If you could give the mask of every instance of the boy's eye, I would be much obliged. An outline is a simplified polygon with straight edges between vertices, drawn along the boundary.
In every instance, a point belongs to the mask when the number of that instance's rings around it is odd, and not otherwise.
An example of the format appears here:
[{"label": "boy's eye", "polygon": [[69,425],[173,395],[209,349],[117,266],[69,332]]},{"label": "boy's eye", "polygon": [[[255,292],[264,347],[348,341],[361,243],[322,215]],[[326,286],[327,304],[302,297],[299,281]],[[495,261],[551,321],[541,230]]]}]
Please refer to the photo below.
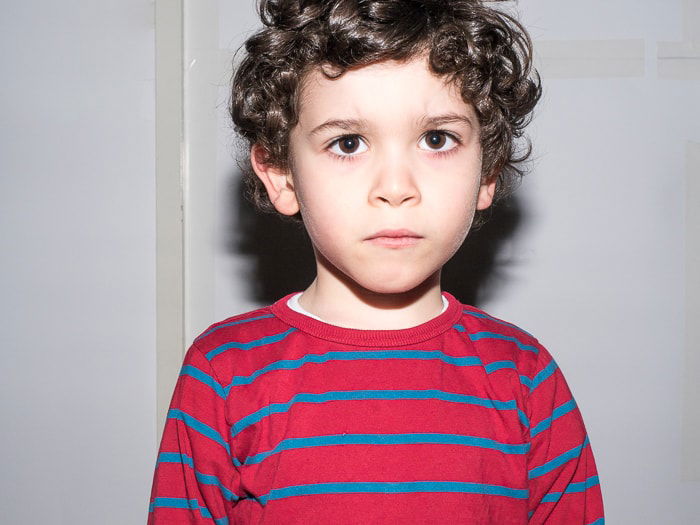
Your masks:
[{"label": "boy's eye", "polygon": [[426,133],[421,139],[419,146],[421,149],[435,151],[447,151],[453,149],[458,143],[457,139],[449,133],[443,131],[433,130]]},{"label": "boy's eye", "polygon": [[347,135],[342,137],[341,137],[332,142],[329,149],[333,153],[340,156],[347,156],[356,155],[365,151],[368,149],[366,144],[362,138],[357,135]]}]

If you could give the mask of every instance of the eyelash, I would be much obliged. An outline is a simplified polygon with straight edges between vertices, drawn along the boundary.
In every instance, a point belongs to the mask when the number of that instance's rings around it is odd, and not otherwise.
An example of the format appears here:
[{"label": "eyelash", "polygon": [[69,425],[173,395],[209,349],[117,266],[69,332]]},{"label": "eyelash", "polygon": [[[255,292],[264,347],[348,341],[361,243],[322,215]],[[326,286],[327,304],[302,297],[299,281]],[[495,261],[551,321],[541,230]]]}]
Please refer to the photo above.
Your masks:
[{"label": "eyelash", "polygon": [[366,145],[367,141],[359,135],[355,134],[348,134],[340,136],[334,139],[327,145],[326,149],[331,156],[342,161],[349,161],[353,160],[358,154],[349,154],[341,155],[336,153],[332,151],[332,148],[347,139],[352,138],[358,139]]},{"label": "eyelash", "polygon": [[454,145],[447,150],[440,151],[436,150],[432,150],[432,153],[439,156],[442,156],[453,153],[461,144],[461,142],[458,137],[454,134],[445,130],[436,129],[425,132],[421,137],[421,141],[425,140],[427,136],[433,133],[443,135],[454,142]]},{"label": "eyelash", "polygon": [[[454,153],[462,143],[460,139],[453,133],[442,129],[430,129],[421,135],[420,141],[425,139],[429,134],[434,133],[442,134],[455,142],[455,146],[447,150],[441,151],[433,151],[433,155],[440,157],[447,156]],[[342,141],[349,138],[356,138],[366,144],[368,143],[361,135],[355,134],[346,134],[333,139],[326,147],[327,152],[336,159],[343,161],[354,161],[357,154],[338,155],[330,150]]]}]

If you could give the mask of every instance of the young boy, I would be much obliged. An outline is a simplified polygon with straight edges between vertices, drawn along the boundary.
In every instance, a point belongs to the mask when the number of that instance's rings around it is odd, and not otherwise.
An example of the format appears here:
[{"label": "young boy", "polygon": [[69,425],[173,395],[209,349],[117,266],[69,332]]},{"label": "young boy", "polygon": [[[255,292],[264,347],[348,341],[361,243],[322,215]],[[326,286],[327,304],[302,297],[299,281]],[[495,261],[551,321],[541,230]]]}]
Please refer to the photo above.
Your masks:
[{"label": "young boy", "polygon": [[255,201],[286,216],[301,216],[314,248],[318,275],[306,290],[261,309],[216,323],[196,339],[188,352],[169,411],[155,475],[149,523],[270,523],[603,524],[602,502],[593,456],[579,411],[558,368],[546,350],[529,334],[441,292],[439,272],[467,235],[475,214],[487,208],[518,175],[515,139],[519,138],[540,93],[538,77],[530,69],[530,40],[517,22],[475,0],[271,0],[259,2],[264,28],[250,38],[233,83],[232,115],[238,131],[250,145],[250,182]]}]

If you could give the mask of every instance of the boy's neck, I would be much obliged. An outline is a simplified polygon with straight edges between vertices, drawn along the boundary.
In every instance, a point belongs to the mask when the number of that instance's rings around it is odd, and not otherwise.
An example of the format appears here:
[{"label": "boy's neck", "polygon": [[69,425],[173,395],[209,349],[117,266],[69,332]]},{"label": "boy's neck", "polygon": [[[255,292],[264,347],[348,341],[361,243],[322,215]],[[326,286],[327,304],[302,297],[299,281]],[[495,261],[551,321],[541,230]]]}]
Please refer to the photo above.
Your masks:
[{"label": "boy's neck", "polygon": [[443,308],[439,272],[417,287],[404,293],[390,294],[377,293],[363,288],[354,283],[319,272],[316,278],[300,297],[299,302],[304,309],[330,324],[348,328],[370,330],[394,330],[414,327],[430,320],[440,314]]}]

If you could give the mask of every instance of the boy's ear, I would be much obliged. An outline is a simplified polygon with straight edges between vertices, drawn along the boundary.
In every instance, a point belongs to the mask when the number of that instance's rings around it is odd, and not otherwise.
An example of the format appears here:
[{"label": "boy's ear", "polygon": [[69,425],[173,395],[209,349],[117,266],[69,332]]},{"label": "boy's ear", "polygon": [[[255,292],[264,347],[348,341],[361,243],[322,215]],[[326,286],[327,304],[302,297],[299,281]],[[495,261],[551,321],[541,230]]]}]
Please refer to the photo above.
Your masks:
[{"label": "boy's ear", "polygon": [[264,149],[257,144],[252,146],[250,156],[251,164],[256,175],[261,181],[265,187],[271,202],[277,211],[285,215],[292,216],[299,212],[299,205],[294,188],[291,172],[290,170],[284,170],[267,163],[267,155]]},{"label": "boy's ear", "polygon": [[492,204],[495,192],[496,182],[496,178],[491,179],[493,180],[482,182],[482,183],[479,189],[477,200],[476,210],[483,210],[487,208]]}]

